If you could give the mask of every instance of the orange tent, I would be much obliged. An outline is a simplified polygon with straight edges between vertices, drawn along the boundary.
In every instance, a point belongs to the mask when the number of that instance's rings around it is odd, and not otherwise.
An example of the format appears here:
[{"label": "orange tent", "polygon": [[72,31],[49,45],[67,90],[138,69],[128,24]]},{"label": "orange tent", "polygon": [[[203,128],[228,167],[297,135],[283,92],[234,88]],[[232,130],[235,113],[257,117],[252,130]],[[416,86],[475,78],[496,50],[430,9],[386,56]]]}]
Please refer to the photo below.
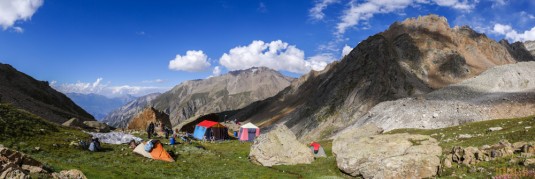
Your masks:
[{"label": "orange tent", "polygon": [[160,142],[157,142],[154,147],[150,153],[153,159],[158,160],[166,161],[170,162],[174,162],[175,160],[171,157],[169,153],[165,151],[165,150]]},{"label": "orange tent", "polygon": [[144,146],[145,148],[146,143],[141,143],[135,148],[133,152],[137,153],[148,158],[151,158],[155,160],[159,160],[171,162],[174,162],[174,160],[165,150],[160,142],[155,142],[154,146],[150,153],[145,151]]}]

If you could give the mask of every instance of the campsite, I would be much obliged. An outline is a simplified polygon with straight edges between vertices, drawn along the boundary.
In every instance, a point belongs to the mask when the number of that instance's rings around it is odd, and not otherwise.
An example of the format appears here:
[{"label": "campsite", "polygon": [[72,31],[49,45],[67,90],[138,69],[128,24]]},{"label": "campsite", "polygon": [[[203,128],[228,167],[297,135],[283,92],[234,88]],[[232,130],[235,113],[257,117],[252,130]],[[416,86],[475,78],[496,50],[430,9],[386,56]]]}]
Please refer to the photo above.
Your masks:
[{"label": "campsite", "polygon": [[[190,144],[178,144],[174,146],[162,145],[173,157],[175,161],[171,162],[150,159],[135,153],[125,144],[102,144],[103,151],[93,152],[69,145],[71,141],[88,138],[88,134],[75,130],[64,128],[60,128],[58,132],[51,133],[41,138],[31,138],[22,142],[15,140],[2,145],[19,150],[28,154],[55,170],[75,168],[81,169],[88,178],[207,178],[255,178],[259,176],[263,178],[295,178],[304,177],[308,178],[320,176],[343,176],[336,167],[333,157],[318,160],[313,165],[279,166],[269,168],[256,165],[249,162],[248,155],[251,143],[234,140],[214,143],[194,141]],[[164,143],[169,141],[160,139]],[[329,141],[324,144],[329,146]],[[203,150],[197,147],[202,146]],[[37,152],[36,147],[40,148]]]},{"label": "campsite", "polygon": [[423,178],[535,178],[535,10],[535,0],[510,1],[502,0],[312,0],[290,1],[208,0],[202,1],[152,0],[0,0],[0,179],[49,178],[53,179],[160,178],[310,178],[331,179],[354,178],[374,179]]}]

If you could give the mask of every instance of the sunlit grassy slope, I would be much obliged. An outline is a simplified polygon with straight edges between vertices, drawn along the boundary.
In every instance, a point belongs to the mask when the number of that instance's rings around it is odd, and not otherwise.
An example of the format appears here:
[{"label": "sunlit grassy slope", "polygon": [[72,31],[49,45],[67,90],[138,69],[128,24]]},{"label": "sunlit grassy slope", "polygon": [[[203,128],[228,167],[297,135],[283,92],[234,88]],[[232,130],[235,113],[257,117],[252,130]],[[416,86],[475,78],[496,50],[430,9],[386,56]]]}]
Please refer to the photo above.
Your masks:
[{"label": "sunlit grassy slope", "polygon": [[[68,145],[73,141],[90,138],[90,136],[76,129],[65,128],[48,122],[32,114],[5,104],[0,104],[0,144],[24,152],[41,161],[56,171],[75,168],[81,170],[90,178],[339,178],[348,177],[339,171],[331,151],[332,141],[320,141],[329,157],[318,159],[309,165],[264,167],[253,164],[247,158],[251,144],[237,141],[228,141],[217,143],[205,143],[181,144],[173,146],[165,145],[166,149],[173,155],[176,161],[171,163],[152,160],[133,153],[126,145],[113,145],[103,144],[104,152],[91,152]],[[448,153],[453,146],[479,146],[496,143],[505,138],[512,143],[519,141],[535,141],[535,120],[533,116],[524,118],[504,119],[470,123],[459,126],[440,129],[427,130],[413,129],[398,129],[387,133],[409,133],[430,135],[440,141],[444,154]],[[512,158],[517,158],[518,154],[514,156],[488,162],[482,162],[474,166],[484,168],[485,172],[469,173],[470,167],[454,165],[453,168],[440,171],[440,177],[447,178],[456,178],[463,175],[469,178],[488,178],[495,175],[495,169],[500,167],[521,168],[518,162],[511,162]],[[459,134],[469,134],[475,137],[467,139],[458,139]],[[489,127],[503,127],[502,131],[488,132]],[[198,149],[197,146],[202,146],[207,149]],[[41,150],[34,150],[37,146]],[[169,141],[161,140],[165,143]]]},{"label": "sunlit grassy slope", "polygon": [[[73,141],[90,138],[90,136],[77,130],[66,128],[49,123],[38,117],[21,110],[16,109],[8,105],[0,104],[0,109],[2,136],[0,144],[26,153],[49,166],[56,171],[75,168],[82,170],[87,177],[92,178],[304,178],[315,178],[325,176],[345,177],[336,167],[335,160],[330,151],[331,145],[330,141],[321,142],[324,146],[329,157],[316,160],[312,165],[305,165],[264,167],[253,164],[247,158],[251,144],[237,141],[228,141],[217,143],[202,143],[182,144],[174,146],[165,145],[166,149],[175,156],[176,162],[155,161],[133,153],[126,145],[113,145],[103,144],[104,152],[91,152],[68,145]],[[207,150],[199,149],[195,146],[203,146]],[[38,146],[41,150],[34,150]],[[168,142],[166,139],[161,142]]]}]

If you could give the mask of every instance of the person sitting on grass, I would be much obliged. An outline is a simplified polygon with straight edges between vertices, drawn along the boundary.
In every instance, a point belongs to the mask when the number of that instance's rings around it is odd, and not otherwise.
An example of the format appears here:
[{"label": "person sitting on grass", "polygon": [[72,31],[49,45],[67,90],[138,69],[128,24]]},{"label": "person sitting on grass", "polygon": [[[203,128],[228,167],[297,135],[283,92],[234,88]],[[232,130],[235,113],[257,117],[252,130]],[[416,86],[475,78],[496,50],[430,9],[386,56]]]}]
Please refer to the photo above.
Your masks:
[{"label": "person sitting on grass", "polygon": [[89,146],[89,150],[93,152],[99,151],[101,150],[101,146],[98,138],[93,138]]}]

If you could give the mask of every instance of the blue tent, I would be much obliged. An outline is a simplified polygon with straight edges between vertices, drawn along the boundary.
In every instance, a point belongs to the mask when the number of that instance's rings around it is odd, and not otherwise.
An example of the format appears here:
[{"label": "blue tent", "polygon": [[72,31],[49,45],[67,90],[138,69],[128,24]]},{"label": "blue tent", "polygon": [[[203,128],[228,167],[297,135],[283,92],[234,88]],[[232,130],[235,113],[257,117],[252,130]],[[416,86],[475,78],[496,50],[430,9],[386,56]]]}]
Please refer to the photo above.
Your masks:
[{"label": "blue tent", "polygon": [[195,126],[193,137],[199,140],[201,140],[205,139],[210,140],[213,136],[215,140],[221,140],[228,139],[228,129],[224,126],[220,124],[217,122],[206,120],[205,120]]}]

